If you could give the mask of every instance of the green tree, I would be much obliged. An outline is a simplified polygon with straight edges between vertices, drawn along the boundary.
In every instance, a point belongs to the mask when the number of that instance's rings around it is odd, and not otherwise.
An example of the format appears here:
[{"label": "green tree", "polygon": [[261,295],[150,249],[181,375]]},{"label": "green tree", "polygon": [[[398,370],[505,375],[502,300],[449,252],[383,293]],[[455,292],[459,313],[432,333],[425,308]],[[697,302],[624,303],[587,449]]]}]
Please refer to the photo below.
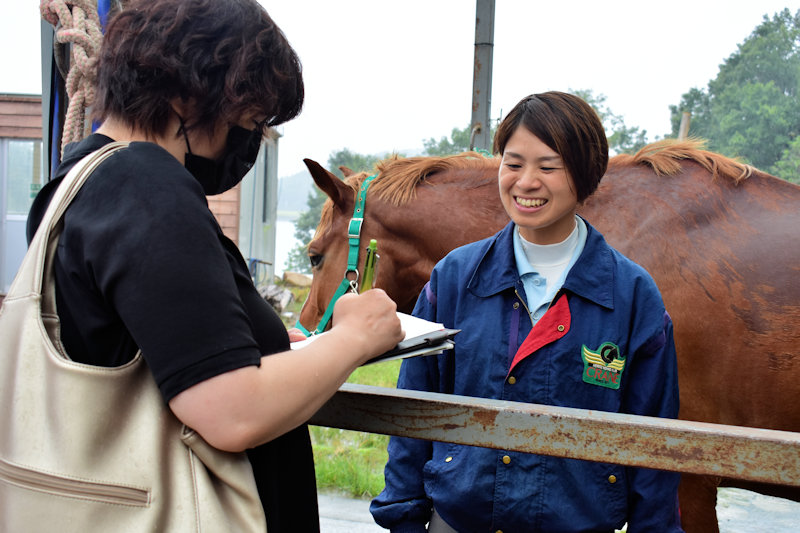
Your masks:
[{"label": "green tree", "polygon": [[[585,100],[595,109],[603,122],[609,142],[609,148],[614,153],[634,153],[647,144],[647,135],[646,130],[641,130],[637,127],[626,127],[623,117],[614,113],[606,106],[606,96],[602,94],[595,95],[592,90],[585,89],[569,91]],[[470,138],[470,126],[462,129],[453,128],[450,137],[442,137],[438,140],[431,138],[423,141],[425,155],[434,156],[442,156],[456,154],[469,150]],[[491,139],[495,135],[497,123],[491,128]]]},{"label": "green tree", "polygon": [[671,108],[673,136],[677,134],[682,113],[686,110],[692,114],[690,135],[707,139],[711,150],[742,159],[758,168],[773,172],[788,172],[785,166],[776,166],[800,133],[800,33],[800,11],[793,15],[787,8],[770,18],[765,15],[761,24],[738,46],[736,51],[723,62],[715,79],[711,80],[705,90],[694,88],[682,96],[680,104]]},{"label": "green tree", "polygon": [[706,139],[710,139],[710,128],[709,124],[710,114],[708,110],[710,107],[710,100],[708,94],[704,91],[696,88],[692,88],[686,93],[682,95],[680,104],[674,106],[670,106],[672,130],[669,136],[674,137],[678,136],[681,121],[684,112],[688,112],[691,118],[690,127],[690,132],[691,136]]},{"label": "green tree", "polygon": [[785,98],[779,88],[772,82],[765,83],[748,83],[723,91],[718,98],[719,105],[714,107],[728,109],[727,113],[720,115],[715,122],[715,146],[719,147],[720,152],[735,156],[741,156],[756,167],[767,170],[777,162],[794,137],[800,132],[800,107],[794,98]]},{"label": "green tree", "polygon": [[432,137],[423,141],[424,151],[424,155],[433,156],[442,156],[458,154],[469,150],[470,138],[470,125],[463,129],[453,128],[450,137],[441,137],[438,141]]},{"label": "green tree", "polygon": [[634,153],[647,144],[647,132],[636,127],[628,127],[622,116],[613,112],[606,104],[607,97],[603,94],[595,94],[591,89],[570,90],[570,92],[582,98],[594,108],[603,123],[609,145],[609,149],[613,154],[626,153]]},{"label": "green tree", "polygon": [[[459,154],[463,152],[469,151],[471,135],[471,126],[469,125],[463,129],[455,128],[452,129],[450,137],[441,137],[438,141],[432,137],[423,141],[424,150],[422,155],[431,156],[443,156]],[[497,126],[497,122],[491,127],[490,138],[493,139]]]},{"label": "green tree", "polygon": [[797,136],[784,151],[781,158],[770,170],[772,174],[794,183],[800,184],[800,136]]},{"label": "green tree", "polygon": [[[307,245],[312,239],[319,223],[323,205],[328,196],[316,186],[308,196],[307,205],[307,210],[300,215],[295,223],[295,237],[301,244],[296,245],[290,252],[287,261],[287,270],[309,274],[311,270],[307,254]],[[344,166],[355,172],[370,171],[381,158],[377,156],[357,154],[346,148],[331,154],[328,159],[327,167],[341,179],[343,175],[339,167]]]},{"label": "green tree", "polygon": [[314,188],[308,195],[307,204],[307,210],[301,213],[295,223],[295,228],[294,237],[300,242],[289,253],[286,264],[286,269],[290,271],[305,273],[310,275],[311,269],[307,254],[307,245],[313,237],[314,231],[319,222],[322,207],[327,196],[318,188]]},{"label": "green tree", "polygon": [[353,152],[346,148],[336,152],[332,153],[329,157],[327,164],[329,169],[341,178],[344,177],[339,167],[346,167],[355,172],[369,172],[373,170],[377,162],[389,155],[382,157],[374,155],[365,155]]}]

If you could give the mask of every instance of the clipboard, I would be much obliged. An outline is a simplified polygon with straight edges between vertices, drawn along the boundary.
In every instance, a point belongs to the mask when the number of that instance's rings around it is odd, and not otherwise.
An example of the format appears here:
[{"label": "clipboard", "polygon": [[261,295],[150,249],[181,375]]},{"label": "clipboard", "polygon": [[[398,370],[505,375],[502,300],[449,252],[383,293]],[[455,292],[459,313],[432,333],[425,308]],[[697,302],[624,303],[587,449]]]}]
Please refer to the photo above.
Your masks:
[{"label": "clipboard", "polygon": [[399,343],[392,349],[363,363],[362,366],[374,363],[404,358],[414,357],[422,355],[430,355],[439,354],[446,350],[454,348],[453,337],[462,330],[458,329],[449,329],[445,328],[421,335],[405,339]]},{"label": "clipboard", "polygon": [[[448,329],[441,324],[432,322],[403,313],[399,312],[397,314],[406,333],[406,337],[390,350],[365,362],[362,366],[379,362],[418,356],[439,354],[446,350],[454,348],[455,344],[453,338],[461,329]],[[292,349],[297,349],[307,345],[327,332],[324,332],[290,344]]]}]

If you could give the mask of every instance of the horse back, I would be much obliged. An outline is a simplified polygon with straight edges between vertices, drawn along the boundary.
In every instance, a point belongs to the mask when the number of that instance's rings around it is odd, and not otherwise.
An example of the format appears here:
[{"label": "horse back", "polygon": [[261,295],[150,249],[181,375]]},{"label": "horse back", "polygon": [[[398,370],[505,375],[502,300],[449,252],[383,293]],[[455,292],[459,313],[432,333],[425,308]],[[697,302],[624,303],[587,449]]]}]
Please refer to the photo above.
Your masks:
[{"label": "horse back", "polygon": [[610,167],[597,192],[580,212],[603,233],[610,244],[650,271],[661,291],[668,311],[673,319],[678,354],[682,405],[681,418],[727,424],[800,431],[800,412],[793,407],[800,398],[800,330],[800,283],[796,282],[800,265],[800,241],[796,232],[800,224],[800,187],[757,171],[739,182],[723,177],[713,177],[696,163],[684,161],[680,172],[671,176],[659,176],[643,166]]}]

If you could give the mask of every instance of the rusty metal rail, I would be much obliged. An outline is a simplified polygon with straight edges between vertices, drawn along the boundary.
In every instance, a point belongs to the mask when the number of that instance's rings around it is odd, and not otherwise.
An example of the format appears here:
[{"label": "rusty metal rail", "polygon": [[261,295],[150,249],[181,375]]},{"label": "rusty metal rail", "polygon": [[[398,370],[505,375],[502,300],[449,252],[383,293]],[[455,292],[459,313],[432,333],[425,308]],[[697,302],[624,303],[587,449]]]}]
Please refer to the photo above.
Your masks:
[{"label": "rusty metal rail", "polygon": [[655,418],[587,410],[350,384],[345,384],[334,397],[313,416],[310,423],[315,425],[557,456],[786,485],[800,486],[800,433]]}]

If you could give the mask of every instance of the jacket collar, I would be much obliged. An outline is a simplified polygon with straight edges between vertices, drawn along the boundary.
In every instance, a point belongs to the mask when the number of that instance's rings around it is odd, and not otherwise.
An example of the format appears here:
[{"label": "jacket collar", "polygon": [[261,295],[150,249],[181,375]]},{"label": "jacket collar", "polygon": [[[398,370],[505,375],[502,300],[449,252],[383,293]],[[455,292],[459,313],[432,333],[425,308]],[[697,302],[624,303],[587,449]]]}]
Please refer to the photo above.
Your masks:
[{"label": "jacket collar", "polygon": [[[584,220],[587,228],[587,238],[583,251],[568,274],[561,290],[566,290],[610,309],[614,308],[613,295],[615,262],[611,248],[600,233]],[[511,222],[493,237],[487,240],[487,246],[483,247],[482,255],[473,271],[467,286],[468,290],[478,297],[488,297],[509,289],[522,286],[516,266],[513,248],[513,233],[515,224]]]},{"label": "jacket collar", "polygon": [[87,155],[101,148],[114,140],[104,135],[95,133],[80,141],[68,144],[65,148],[63,158],[56,171],[53,179],[63,178],[73,166]]}]

